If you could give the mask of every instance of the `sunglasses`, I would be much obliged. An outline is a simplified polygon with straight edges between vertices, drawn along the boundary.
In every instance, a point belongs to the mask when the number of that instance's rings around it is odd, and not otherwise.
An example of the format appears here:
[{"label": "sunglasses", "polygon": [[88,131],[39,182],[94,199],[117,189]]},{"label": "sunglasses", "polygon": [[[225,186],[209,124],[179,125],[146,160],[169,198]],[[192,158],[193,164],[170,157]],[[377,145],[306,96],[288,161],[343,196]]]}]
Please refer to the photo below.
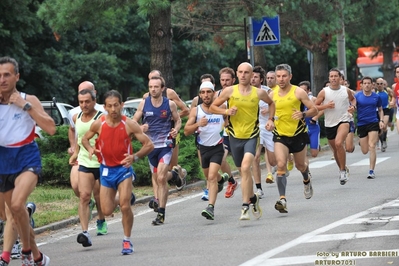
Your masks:
[{"label": "sunglasses", "polygon": [[375,83],[378,85],[384,85],[384,83]]}]

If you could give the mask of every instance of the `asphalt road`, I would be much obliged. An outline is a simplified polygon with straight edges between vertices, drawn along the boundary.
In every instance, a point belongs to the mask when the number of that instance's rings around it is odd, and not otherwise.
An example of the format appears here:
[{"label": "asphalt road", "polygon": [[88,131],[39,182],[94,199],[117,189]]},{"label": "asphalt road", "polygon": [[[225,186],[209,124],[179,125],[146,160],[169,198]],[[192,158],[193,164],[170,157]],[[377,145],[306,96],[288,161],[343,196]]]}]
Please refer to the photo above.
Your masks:
[{"label": "asphalt road", "polygon": [[109,232],[107,236],[95,236],[95,219],[91,223],[92,247],[84,248],[75,241],[81,226],[71,226],[59,230],[41,233],[37,240],[41,250],[51,258],[51,265],[163,265],[167,266],[184,265],[362,265],[370,266],[381,265],[399,265],[399,153],[399,138],[396,132],[389,132],[388,148],[386,152],[377,151],[376,179],[372,180],[367,179],[368,170],[368,156],[362,154],[358,145],[354,153],[347,156],[347,164],[350,170],[349,182],[345,186],[340,185],[338,169],[329,152],[325,152],[311,161],[310,167],[313,178],[314,196],[307,201],[304,197],[300,173],[296,169],[292,171],[288,179],[287,195],[288,205],[288,214],[282,214],[273,209],[278,196],[276,184],[262,184],[266,195],[261,201],[263,215],[258,221],[251,215],[251,221],[240,221],[241,195],[240,188],[236,192],[235,197],[228,199],[224,198],[224,191],[219,194],[215,209],[215,221],[210,221],[201,216],[201,212],[208,204],[200,200],[202,192],[198,189],[189,189],[182,193],[171,195],[167,208],[165,224],[161,226],[154,226],[150,223],[157,215],[144,204],[139,204],[134,207],[135,218],[132,238],[135,251],[132,255],[122,256],[121,252],[123,236],[120,215],[108,220]]}]

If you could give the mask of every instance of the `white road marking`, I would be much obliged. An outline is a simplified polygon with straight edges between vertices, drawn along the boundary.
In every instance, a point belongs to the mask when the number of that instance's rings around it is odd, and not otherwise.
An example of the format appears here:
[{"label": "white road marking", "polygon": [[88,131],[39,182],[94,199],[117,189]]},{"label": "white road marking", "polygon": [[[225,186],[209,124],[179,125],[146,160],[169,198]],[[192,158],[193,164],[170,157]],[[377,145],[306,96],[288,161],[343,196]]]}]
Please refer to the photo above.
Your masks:
[{"label": "white road marking", "polygon": [[359,218],[348,223],[349,224],[363,224],[380,223],[384,223],[396,221],[399,221],[399,216],[394,216],[384,217],[378,216],[380,217],[364,218]]},{"label": "white road marking", "polygon": [[[269,259],[272,257],[296,246],[310,241],[313,238],[319,235],[342,225],[347,224],[352,221],[359,218],[369,214],[374,213],[382,209],[398,203],[399,199],[397,199],[378,206],[373,207],[369,209],[347,217],[335,222],[305,234],[285,244],[268,251],[248,261],[241,264],[242,266],[263,265],[288,265],[286,264],[271,264],[275,259]],[[290,260],[291,264],[293,264],[294,259],[290,258],[284,258]],[[308,262],[310,263],[315,260],[313,260]],[[312,256],[305,256],[308,257],[314,257]]]},{"label": "white road marking", "polygon": [[373,237],[390,236],[399,235],[399,230],[375,230],[377,231],[357,232],[344,233],[334,234],[327,234],[315,236],[307,241],[307,243],[323,242],[328,241],[329,241],[356,239]]},{"label": "white road marking", "polygon": [[[365,159],[364,159],[350,165],[351,166],[368,166],[370,164],[369,159],[369,158]],[[382,157],[378,158],[377,156],[376,164],[378,164],[390,158],[391,157]]]},{"label": "white road marking", "polygon": [[330,160],[326,161],[318,161],[310,163],[309,168],[310,169],[322,168],[329,165],[334,164],[335,164],[335,160]]}]

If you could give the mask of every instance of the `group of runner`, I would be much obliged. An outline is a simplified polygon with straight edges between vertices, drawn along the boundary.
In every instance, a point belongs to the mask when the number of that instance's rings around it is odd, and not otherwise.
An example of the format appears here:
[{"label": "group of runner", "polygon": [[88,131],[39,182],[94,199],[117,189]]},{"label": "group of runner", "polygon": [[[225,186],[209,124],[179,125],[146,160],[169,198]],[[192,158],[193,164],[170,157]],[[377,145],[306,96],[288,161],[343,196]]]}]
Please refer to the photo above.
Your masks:
[{"label": "group of runner", "polygon": [[[342,73],[334,68],[329,71],[329,82],[316,97],[312,95],[309,81],[300,82],[298,86],[291,84],[292,72],[290,65],[280,64],[272,71],[267,72],[261,67],[244,62],[239,65],[235,71],[227,66],[219,71],[221,90],[217,91],[214,76],[207,74],[201,76],[198,96],[189,109],[174,90],[166,87],[160,71],[154,70],[149,73],[148,90],[132,119],[122,115],[123,101],[119,92],[112,90],[105,94],[103,106],[96,103],[97,96],[93,83],[86,81],[81,83],[78,88],[79,106],[70,113],[71,124],[69,134],[70,145],[71,185],[79,201],[79,215],[82,231],[77,237],[77,242],[84,247],[92,246],[92,241],[88,229],[91,211],[96,204],[98,213],[97,235],[105,235],[108,231],[105,217],[111,214],[118,205],[121,211],[123,229],[122,254],[127,255],[134,251],[131,235],[134,218],[131,207],[135,200],[132,184],[135,176],[132,164],[147,155],[152,175],[154,196],[149,205],[157,214],[152,223],[155,227],[165,222],[168,193],[168,184],[174,184],[177,190],[182,190],[186,183],[187,171],[177,163],[179,139],[179,132],[182,127],[181,117],[188,116],[188,121],[183,128],[185,136],[194,134],[201,166],[207,181],[207,186],[201,198],[209,201],[207,206],[201,213],[206,219],[214,220],[217,195],[228,181],[225,197],[230,199],[239,185],[225,159],[230,151],[241,178],[242,202],[240,220],[250,220],[250,211],[257,220],[263,215],[259,202],[263,195],[260,170],[260,155],[264,147],[267,173],[265,183],[277,183],[279,197],[274,208],[281,213],[288,213],[286,193],[287,177],[295,164],[302,176],[304,197],[309,200],[313,195],[312,177],[310,173],[307,152],[309,143],[311,156],[317,156],[319,149],[320,128],[318,124],[319,117],[324,115],[327,139],[333,151],[339,170],[339,181],[342,186],[348,181],[349,170],[346,165],[346,152],[353,152],[354,146],[348,138],[354,127],[353,115],[357,110],[357,130],[362,153],[370,153],[370,168],[367,178],[375,179],[376,145],[380,137],[383,151],[387,148],[386,131],[389,120],[389,108],[395,107],[399,92],[394,84],[392,93],[388,93],[381,84],[383,80],[377,79],[377,89],[375,93],[371,77],[363,77],[361,84],[362,90],[356,94],[341,83],[343,79]],[[10,250],[19,233],[22,244],[21,258],[23,265],[49,265],[49,257],[41,253],[36,246],[25,203],[40,177],[41,164],[39,152],[33,137],[35,123],[51,135],[55,133],[54,121],[45,112],[37,97],[16,91],[16,84],[19,80],[18,63],[11,57],[0,58],[1,105],[0,120],[5,122],[0,135],[1,191],[4,207],[0,213],[3,220],[10,220],[4,234],[4,247],[0,261],[0,265],[8,265],[10,258]],[[134,152],[131,142],[134,136],[142,145],[140,150]],[[394,72],[399,76],[398,67]]]}]

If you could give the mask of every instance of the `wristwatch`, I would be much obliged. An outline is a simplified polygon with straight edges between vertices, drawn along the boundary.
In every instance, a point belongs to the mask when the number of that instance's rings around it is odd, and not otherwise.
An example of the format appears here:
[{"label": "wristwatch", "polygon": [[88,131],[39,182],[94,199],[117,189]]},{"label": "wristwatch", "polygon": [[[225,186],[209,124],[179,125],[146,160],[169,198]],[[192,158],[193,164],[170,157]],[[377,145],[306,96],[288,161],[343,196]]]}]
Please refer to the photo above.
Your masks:
[{"label": "wristwatch", "polygon": [[27,102],[26,102],[23,108],[24,111],[28,111],[31,110],[32,106],[31,103]]},{"label": "wristwatch", "polygon": [[136,155],[134,155],[133,162],[137,162],[140,158]]}]

